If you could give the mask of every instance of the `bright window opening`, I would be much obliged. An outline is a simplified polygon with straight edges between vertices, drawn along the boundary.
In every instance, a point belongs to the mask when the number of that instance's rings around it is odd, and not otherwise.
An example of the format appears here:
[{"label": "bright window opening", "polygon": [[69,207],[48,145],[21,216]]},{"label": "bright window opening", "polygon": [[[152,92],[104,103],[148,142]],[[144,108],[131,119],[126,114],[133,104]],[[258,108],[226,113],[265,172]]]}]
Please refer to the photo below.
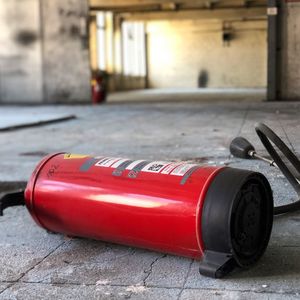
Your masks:
[{"label": "bright window opening", "polygon": [[124,75],[130,76],[145,77],[146,75],[146,51],[145,30],[145,26],[143,22],[124,22],[122,25],[122,31],[123,45],[122,49],[123,63],[123,69]]},{"label": "bright window opening", "polygon": [[97,42],[98,62],[98,68],[101,70],[106,70],[106,38],[105,13],[103,12],[99,12],[97,15]]}]

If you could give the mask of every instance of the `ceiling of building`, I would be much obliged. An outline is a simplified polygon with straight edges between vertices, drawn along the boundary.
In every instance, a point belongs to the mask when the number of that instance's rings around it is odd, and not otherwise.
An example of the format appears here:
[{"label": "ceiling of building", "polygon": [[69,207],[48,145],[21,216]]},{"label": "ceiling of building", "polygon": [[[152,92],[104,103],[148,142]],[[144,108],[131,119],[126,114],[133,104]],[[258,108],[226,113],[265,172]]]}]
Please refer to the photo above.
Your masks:
[{"label": "ceiling of building", "polygon": [[172,11],[195,10],[232,8],[240,8],[267,7],[267,0],[172,0],[174,1],[166,0],[99,0],[90,0],[90,6],[92,10],[102,10],[113,11],[117,13],[132,12],[163,12]]}]

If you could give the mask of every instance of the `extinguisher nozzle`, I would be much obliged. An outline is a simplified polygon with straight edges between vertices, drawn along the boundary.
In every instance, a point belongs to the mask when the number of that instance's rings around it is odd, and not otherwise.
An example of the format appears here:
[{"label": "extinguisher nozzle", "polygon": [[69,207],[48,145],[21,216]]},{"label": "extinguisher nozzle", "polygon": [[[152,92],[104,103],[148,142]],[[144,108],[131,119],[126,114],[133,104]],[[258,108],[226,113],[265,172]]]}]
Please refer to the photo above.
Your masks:
[{"label": "extinguisher nozzle", "polygon": [[237,137],[233,139],[230,145],[230,153],[234,156],[240,158],[246,159],[250,159],[253,157],[249,154],[252,152],[255,152],[255,149],[253,145],[246,139],[242,137]]}]

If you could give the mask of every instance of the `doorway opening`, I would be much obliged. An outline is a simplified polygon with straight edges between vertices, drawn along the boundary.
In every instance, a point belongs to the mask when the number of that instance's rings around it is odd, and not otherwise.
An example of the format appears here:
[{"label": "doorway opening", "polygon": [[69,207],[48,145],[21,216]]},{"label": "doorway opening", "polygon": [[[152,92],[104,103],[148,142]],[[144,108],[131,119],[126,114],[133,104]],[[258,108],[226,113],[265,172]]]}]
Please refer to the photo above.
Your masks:
[{"label": "doorway opening", "polygon": [[[218,1],[211,7],[207,7],[204,3],[192,4],[188,1],[181,1],[176,5],[163,5],[159,3],[151,5],[147,5],[141,1],[141,5],[134,4],[127,0],[126,5],[118,6],[109,5],[110,12],[102,2],[102,6],[91,6],[91,12],[96,18],[96,28],[95,39],[91,48],[96,47],[95,56],[95,68],[102,69],[109,75],[109,88],[110,92],[132,91],[143,90],[144,97],[154,98],[159,94],[176,94],[186,98],[190,92],[192,98],[215,98],[219,98],[221,94],[226,93],[236,98],[264,99],[266,95],[267,79],[267,26],[266,1],[259,1],[243,3],[238,2],[233,6],[224,1]],[[141,96],[141,91],[138,91],[137,98]]]}]

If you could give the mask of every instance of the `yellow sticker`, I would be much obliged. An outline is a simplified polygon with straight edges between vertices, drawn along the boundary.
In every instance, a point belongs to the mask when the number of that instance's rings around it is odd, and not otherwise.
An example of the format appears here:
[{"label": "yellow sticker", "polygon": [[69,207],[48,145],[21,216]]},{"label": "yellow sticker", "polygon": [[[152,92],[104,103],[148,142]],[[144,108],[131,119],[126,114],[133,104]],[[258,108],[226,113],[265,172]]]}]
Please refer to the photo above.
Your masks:
[{"label": "yellow sticker", "polygon": [[88,155],[77,154],[73,154],[69,153],[68,154],[64,154],[64,159],[80,159],[88,157]]}]

